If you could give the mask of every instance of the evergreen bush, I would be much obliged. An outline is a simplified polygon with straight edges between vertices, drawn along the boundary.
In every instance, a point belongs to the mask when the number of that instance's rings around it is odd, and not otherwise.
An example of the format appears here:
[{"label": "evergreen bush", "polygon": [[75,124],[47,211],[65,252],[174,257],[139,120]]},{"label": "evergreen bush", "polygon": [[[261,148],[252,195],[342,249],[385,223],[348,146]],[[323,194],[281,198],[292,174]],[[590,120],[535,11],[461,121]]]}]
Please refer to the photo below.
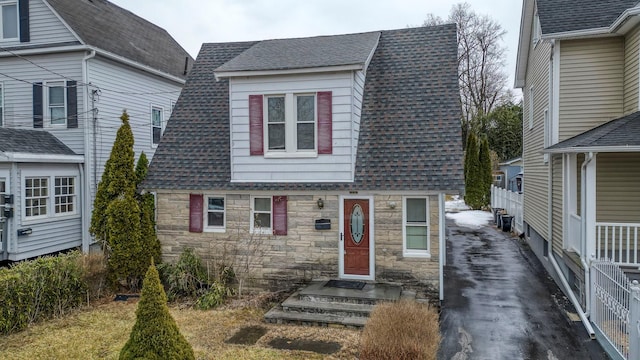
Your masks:
[{"label": "evergreen bush", "polygon": [[491,157],[488,138],[484,135],[480,143],[479,154],[480,177],[482,200],[482,206],[486,206],[490,204],[491,198],[491,186],[493,178],[492,173]]},{"label": "evergreen bush", "polygon": [[152,264],[149,268],[144,279],[141,298],[136,311],[136,320],[129,339],[120,352],[119,360],[135,359],[168,359],[184,360],[195,359],[193,349],[180,332],[178,326],[169,312],[166,295],[162,287],[156,267]]},{"label": "evergreen bush", "polygon": [[473,209],[480,209],[483,205],[482,179],[480,163],[479,162],[479,156],[478,141],[476,136],[474,133],[470,133],[467,140],[465,159],[465,203]]}]

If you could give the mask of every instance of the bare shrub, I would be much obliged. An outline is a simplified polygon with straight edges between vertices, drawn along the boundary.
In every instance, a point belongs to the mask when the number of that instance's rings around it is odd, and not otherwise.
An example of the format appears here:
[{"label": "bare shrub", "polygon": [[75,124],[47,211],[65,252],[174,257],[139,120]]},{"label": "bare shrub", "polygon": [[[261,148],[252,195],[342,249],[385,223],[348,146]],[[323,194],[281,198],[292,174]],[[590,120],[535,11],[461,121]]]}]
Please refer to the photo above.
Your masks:
[{"label": "bare shrub", "polygon": [[411,301],[399,301],[399,302],[379,304],[374,309],[363,331],[360,360],[383,359],[411,360],[416,359],[436,359],[440,341],[438,314],[436,310],[428,306]]},{"label": "bare shrub", "polygon": [[107,267],[106,258],[103,253],[92,253],[83,255],[79,258],[80,264],[83,270],[83,279],[87,286],[87,296],[88,300],[94,300],[103,296],[106,288]]}]

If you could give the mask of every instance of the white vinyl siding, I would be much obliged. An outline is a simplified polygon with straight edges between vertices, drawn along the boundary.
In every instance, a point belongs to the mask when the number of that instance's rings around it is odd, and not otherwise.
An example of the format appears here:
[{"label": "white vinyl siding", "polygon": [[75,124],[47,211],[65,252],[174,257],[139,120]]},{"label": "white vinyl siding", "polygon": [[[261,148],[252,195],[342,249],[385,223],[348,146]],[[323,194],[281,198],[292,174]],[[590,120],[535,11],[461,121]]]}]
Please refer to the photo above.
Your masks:
[{"label": "white vinyl siding", "polygon": [[360,124],[364,92],[364,88],[366,77],[365,73],[362,71],[358,71],[354,73],[353,93],[352,132],[352,173],[355,173],[355,167],[357,152],[357,147],[360,129]]},{"label": "white vinyl siding", "polygon": [[427,197],[403,197],[403,255],[407,257],[418,256],[430,256],[429,219],[430,215],[429,206],[429,202]]},{"label": "white vinyl siding", "polygon": [[626,115],[640,110],[639,99],[640,96],[639,91],[639,70],[640,64],[639,60],[640,46],[640,26],[636,26],[625,38],[625,53],[624,76],[624,114]]},{"label": "white vinyl siding", "polygon": [[[255,77],[242,79],[234,78],[230,80],[231,122],[231,151],[232,181],[247,182],[257,181],[276,182],[313,181],[324,182],[334,182],[351,181],[353,172],[352,153],[353,136],[352,129],[353,95],[353,72],[343,72],[345,73],[281,76]],[[320,91],[332,91],[332,107],[333,147],[332,154],[301,158],[290,157],[285,159],[269,157],[269,152],[265,152],[265,156],[250,156],[249,117],[249,105],[248,100],[250,95],[264,95],[267,99],[270,95],[297,94],[314,94]],[[265,137],[265,148],[269,138]],[[267,112],[266,105],[262,113]],[[294,149],[297,144],[293,142]]]},{"label": "white vinyl siding", "polygon": [[226,202],[224,196],[214,195],[205,196],[204,207],[204,232],[224,232],[226,223]]},{"label": "white vinyl siding", "polygon": [[22,46],[47,45],[53,46],[67,44],[79,41],[73,34],[45,3],[43,0],[29,0],[29,17],[30,41],[25,43],[20,42],[18,36],[9,41],[7,40],[2,41],[2,47],[18,47]]},{"label": "white vinyl siding", "polygon": [[559,126],[559,140],[562,141],[621,116],[623,112],[624,56],[624,37],[562,41],[560,63],[559,115],[561,120]]}]

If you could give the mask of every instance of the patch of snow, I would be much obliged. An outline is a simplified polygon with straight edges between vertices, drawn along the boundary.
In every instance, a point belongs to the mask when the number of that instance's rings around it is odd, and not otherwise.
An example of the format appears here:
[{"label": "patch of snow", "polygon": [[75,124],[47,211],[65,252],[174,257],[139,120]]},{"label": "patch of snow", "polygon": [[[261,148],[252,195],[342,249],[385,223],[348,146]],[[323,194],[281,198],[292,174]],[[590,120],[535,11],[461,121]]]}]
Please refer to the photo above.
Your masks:
[{"label": "patch of snow", "polygon": [[476,229],[482,228],[484,226],[488,225],[495,218],[491,212],[476,210],[472,211],[464,211],[456,213],[447,213],[445,218],[451,219],[455,221],[456,225]]},{"label": "patch of snow", "polygon": [[448,212],[454,212],[461,211],[470,210],[470,206],[469,208],[465,203],[463,199],[460,199],[459,195],[455,195],[454,197],[453,195],[453,200],[447,201],[445,203],[445,211]]}]

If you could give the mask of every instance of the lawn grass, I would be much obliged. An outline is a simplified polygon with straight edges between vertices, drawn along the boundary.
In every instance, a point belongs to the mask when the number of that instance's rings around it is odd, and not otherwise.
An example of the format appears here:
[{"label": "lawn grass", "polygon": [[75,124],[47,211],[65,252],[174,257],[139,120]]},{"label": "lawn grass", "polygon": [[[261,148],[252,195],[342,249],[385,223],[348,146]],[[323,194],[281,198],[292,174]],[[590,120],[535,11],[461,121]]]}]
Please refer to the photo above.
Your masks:
[{"label": "lawn grass", "polygon": [[[171,311],[182,333],[191,344],[198,359],[351,359],[357,356],[360,344],[360,331],[355,330],[266,324],[262,323],[263,310],[255,308],[227,309],[204,311],[171,307]],[[127,340],[135,319],[136,301],[118,302],[108,302],[95,305],[60,319],[55,319],[31,326],[24,331],[7,336],[0,336],[0,359],[24,360],[43,359],[117,359],[120,350]],[[342,350],[330,356],[303,351],[274,350],[265,345],[274,337],[281,337],[333,341],[342,344]],[[266,327],[269,331],[256,344],[251,346],[229,345],[224,342],[243,326],[260,325]]]}]

